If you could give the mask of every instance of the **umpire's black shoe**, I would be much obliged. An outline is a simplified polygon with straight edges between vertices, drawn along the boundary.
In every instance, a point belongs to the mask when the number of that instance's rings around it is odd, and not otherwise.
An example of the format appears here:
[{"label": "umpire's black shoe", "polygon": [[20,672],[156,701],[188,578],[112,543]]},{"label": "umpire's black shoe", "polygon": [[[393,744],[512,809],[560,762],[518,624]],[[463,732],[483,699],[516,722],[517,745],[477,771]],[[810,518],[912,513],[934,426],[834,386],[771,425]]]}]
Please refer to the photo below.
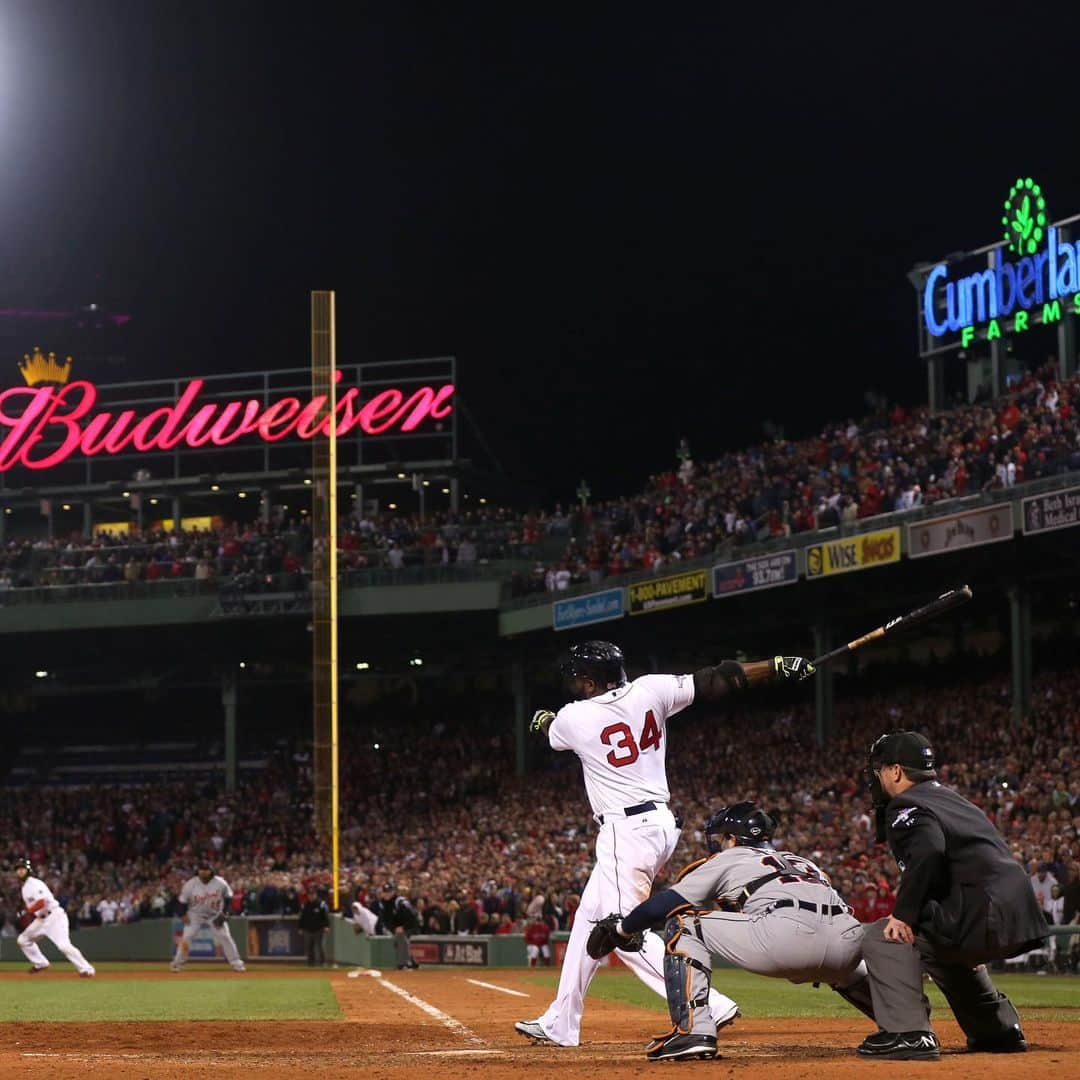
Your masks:
[{"label": "umpire's black shoe", "polygon": [[651,1061],[684,1060],[698,1060],[711,1059],[717,1057],[717,1041],[714,1035],[675,1034],[647,1053],[647,1058]]},{"label": "umpire's black shoe", "polygon": [[937,1060],[940,1056],[940,1046],[933,1031],[913,1031],[896,1033],[880,1031],[868,1037],[858,1046],[857,1051],[860,1055],[882,1059],[897,1060]]},{"label": "umpire's black shoe", "polygon": [[986,1038],[978,1038],[968,1037],[967,1042],[968,1052],[1011,1053],[1026,1052],[1029,1048],[1020,1024],[1016,1024],[1000,1035]]}]

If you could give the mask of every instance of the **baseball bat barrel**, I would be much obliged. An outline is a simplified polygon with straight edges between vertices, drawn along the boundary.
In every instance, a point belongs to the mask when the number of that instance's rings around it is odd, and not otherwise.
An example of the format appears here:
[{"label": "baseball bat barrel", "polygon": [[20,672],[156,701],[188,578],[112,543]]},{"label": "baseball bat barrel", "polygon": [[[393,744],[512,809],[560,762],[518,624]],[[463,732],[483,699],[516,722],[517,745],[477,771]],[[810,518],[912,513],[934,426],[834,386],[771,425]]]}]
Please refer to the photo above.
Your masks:
[{"label": "baseball bat barrel", "polygon": [[908,630],[937,618],[971,599],[973,594],[969,586],[965,585],[941,595],[934,600],[914,610],[889,621],[866,634],[835,649],[811,661],[816,666],[827,664],[872,642]]}]

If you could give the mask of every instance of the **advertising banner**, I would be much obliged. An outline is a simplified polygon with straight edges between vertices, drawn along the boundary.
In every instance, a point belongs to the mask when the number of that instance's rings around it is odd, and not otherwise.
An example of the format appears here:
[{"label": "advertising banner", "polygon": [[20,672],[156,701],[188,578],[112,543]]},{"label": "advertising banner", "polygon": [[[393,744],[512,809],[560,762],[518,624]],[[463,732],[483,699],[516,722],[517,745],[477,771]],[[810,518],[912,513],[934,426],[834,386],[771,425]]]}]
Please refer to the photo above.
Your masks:
[{"label": "advertising banner", "polygon": [[811,546],[806,549],[807,565],[807,579],[815,579],[865,569],[897,562],[900,558],[900,530],[898,526]]},{"label": "advertising banner", "polygon": [[795,583],[797,579],[796,553],[793,549],[774,554],[715,566],[712,571],[712,591],[714,598],[718,598]]},{"label": "advertising banner", "polygon": [[908,554],[911,559],[947,553],[964,548],[1011,540],[1013,535],[1013,517],[1011,504],[1002,504],[908,524]]},{"label": "advertising banner", "polygon": [[1022,502],[1022,528],[1025,535],[1037,534],[1080,525],[1080,486],[1062,491],[1026,498]]},{"label": "advertising banner", "polygon": [[488,941],[483,938],[468,937],[456,941],[434,940],[410,940],[410,954],[416,962],[424,965],[445,964],[483,966],[488,965]]},{"label": "advertising banner", "polygon": [[248,958],[273,959],[291,959],[306,956],[305,944],[298,926],[297,916],[249,916],[247,921],[248,937]]},{"label": "advertising banner", "polygon": [[632,584],[627,587],[629,614],[633,616],[707,600],[709,586],[707,570],[703,569],[676,575]]},{"label": "advertising banner", "polygon": [[553,602],[552,606],[553,616],[553,627],[556,631],[572,629],[580,626],[622,618],[625,612],[624,589],[616,588],[600,592]]}]

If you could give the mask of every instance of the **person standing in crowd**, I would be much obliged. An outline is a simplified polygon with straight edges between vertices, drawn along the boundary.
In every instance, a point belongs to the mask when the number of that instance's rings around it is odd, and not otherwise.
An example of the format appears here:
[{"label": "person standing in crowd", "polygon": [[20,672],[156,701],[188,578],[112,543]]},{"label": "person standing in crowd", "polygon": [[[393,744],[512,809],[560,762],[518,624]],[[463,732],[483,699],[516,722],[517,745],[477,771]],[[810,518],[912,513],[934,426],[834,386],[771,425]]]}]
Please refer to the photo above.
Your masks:
[{"label": "person standing in crowd", "polygon": [[1058,884],[1057,878],[1049,872],[1050,868],[1048,863],[1044,861],[1036,864],[1030,876],[1031,887],[1039,906],[1045,917],[1051,912],[1052,901],[1052,888]]},{"label": "person standing in crowd", "polygon": [[420,966],[411,956],[409,945],[409,937],[419,929],[419,916],[405,895],[398,895],[396,883],[388,881],[381,887],[379,899],[373,907],[379,921],[378,928],[385,933],[392,933],[394,937],[398,970],[415,969]]},{"label": "person standing in crowd", "polygon": [[872,745],[866,770],[877,814],[879,839],[887,839],[902,874],[892,915],[864,928],[863,951],[875,1019],[881,1030],[863,1040],[857,1052],[864,1056],[897,1060],[938,1059],[941,1049],[930,1024],[930,1003],[923,990],[923,971],[927,972],[946,997],[972,1051],[1021,1052],[1028,1048],[1017,1012],[1007,997],[996,989],[984,965],[1032,950],[1047,936],[1048,928],[1023,870],[983,811],[937,780],[933,747],[923,735],[912,730],[882,734]]},{"label": "person standing in crowd", "polygon": [[310,895],[301,907],[298,920],[298,925],[304,937],[308,966],[324,966],[326,962],[324,944],[325,938],[329,931],[329,910],[325,890],[320,889],[317,894]]}]

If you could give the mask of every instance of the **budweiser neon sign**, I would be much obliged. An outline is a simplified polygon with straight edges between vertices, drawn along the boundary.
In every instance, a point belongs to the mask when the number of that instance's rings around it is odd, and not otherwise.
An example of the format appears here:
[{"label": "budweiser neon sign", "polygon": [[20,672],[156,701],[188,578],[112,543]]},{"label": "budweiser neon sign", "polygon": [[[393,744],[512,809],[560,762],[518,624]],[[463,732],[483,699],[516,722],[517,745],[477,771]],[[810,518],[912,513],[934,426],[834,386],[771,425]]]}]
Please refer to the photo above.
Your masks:
[{"label": "budweiser neon sign", "polygon": [[292,395],[267,403],[255,398],[199,403],[205,380],[192,378],[174,404],[156,408],[141,416],[131,409],[94,411],[99,391],[90,381],[74,381],[63,386],[13,387],[0,392],[0,473],[19,466],[37,470],[50,469],[77,455],[91,457],[129,452],[170,451],[177,448],[224,447],[250,435],[270,444],[291,436],[306,439],[328,435],[333,421],[338,438],[358,430],[370,436],[392,431],[411,432],[426,420],[441,420],[452,413],[453,384],[420,387],[407,394],[399,389],[383,389],[361,403],[359,388],[350,388],[338,396],[333,416],[327,414],[327,395],[317,395],[305,402]]}]

